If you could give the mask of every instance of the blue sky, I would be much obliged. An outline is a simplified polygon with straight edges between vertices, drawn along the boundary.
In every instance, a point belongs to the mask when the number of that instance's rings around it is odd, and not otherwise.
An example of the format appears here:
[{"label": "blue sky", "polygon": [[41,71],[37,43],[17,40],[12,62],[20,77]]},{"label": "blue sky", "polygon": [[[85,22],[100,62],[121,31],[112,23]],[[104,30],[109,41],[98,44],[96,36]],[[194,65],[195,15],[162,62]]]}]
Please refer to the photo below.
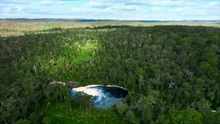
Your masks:
[{"label": "blue sky", "polygon": [[75,18],[98,19],[108,19],[131,20],[220,20],[220,0],[0,0],[0,18]]}]

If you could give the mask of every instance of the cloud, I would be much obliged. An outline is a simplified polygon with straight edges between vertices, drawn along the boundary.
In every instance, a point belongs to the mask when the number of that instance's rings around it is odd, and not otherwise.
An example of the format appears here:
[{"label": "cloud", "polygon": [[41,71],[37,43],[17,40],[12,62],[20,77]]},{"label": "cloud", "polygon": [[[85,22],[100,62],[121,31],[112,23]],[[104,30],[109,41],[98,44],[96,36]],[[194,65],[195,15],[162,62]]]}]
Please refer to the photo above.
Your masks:
[{"label": "cloud", "polygon": [[220,0],[42,0],[38,1],[32,0],[1,0],[0,3],[1,4],[0,11],[0,18],[11,17],[46,17],[53,18],[57,17],[62,18],[83,18],[106,19],[122,19],[139,20],[137,19],[146,20],[183,20],[190,19],[194,20],[196,19],[200,20],[211,19],[215,19],[220,20]]},{"label": "cloud", "polygon": [[28,4],[28,1],[26,0],[20,0],[22,1],[14,0],[1,0],[0,3],[1,4],[15,4],[19,5],[24,4]]},{"label": "cloud", "polygon": [[60,1],[67,1],[71,2],[76,1],[81,1],[79,0],[57,0]]}]

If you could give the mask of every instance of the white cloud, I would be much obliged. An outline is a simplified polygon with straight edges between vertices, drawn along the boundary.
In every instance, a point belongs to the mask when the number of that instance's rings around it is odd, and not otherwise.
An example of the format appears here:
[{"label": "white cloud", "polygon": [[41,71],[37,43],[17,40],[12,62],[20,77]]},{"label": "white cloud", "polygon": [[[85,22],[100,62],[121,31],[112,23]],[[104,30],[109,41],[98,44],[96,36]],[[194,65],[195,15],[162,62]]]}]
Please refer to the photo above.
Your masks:
[{"label": "white cloud", "polygon": [[12,17],[16,14],[16,17],[26,17],[26,15],[31,15],[34,17],[39,17],[39,18],[47,16],[51,18],[55,17],[66,18],[84,18],[107,19],[129,19],[134,20],[138,19],[145,20],[158,20],[156,19],[168,20],[175,19],[173,20],[196,19],[216,19],[220,20],[220,0],[89,0],[85,1],[81,0],[43,0],[39,1],[23,0],[18,1],[16,0],[1,0],[0,5],[1,3],[0,12],[0,17]]}]

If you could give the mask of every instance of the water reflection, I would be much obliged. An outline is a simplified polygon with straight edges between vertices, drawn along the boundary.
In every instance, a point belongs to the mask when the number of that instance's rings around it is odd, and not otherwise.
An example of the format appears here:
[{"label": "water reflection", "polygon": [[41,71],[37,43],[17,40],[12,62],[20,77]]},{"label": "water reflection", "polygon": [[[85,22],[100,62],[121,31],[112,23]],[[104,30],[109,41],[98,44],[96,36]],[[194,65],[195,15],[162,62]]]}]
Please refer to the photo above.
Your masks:
[{"label": "water reflection", "polygon": [[71,91],[71,96],[73,96],[74,98],[75,93],[80,92],[84,94],[92,96],[92,105],[97,108],[107,108],[113,105],[118,103],[124,99],[127,96],[128,92],[127,90],[121,87],[113,85],[106,85],[108,86],[100,85],[89,85],[87,86],[75,88],[72,88]]}]

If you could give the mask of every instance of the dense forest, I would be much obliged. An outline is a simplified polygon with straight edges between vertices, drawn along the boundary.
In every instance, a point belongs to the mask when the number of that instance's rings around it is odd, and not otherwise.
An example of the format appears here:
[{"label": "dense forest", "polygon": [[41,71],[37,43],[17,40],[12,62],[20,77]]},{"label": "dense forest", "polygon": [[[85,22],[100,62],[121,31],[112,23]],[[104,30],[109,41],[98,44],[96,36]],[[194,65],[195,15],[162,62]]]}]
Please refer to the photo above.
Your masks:
[{"label": "dense forest", "polygon": [[[64,29],[54,29],[47,32],[43,31],[39,33],[28,33],[23,36],[16,36],[0,37],[0,123],[17,124],[27,124],[31,123],[40,124],[58,123],[103,124],[125,124],[129,123],[144,124],[219,124],[220,120],[220,28],[185,26],[164,26],[142,27],[118,26],[103,26],[105,27]],[[111,84],[118,85],[127,89],[130,93],[123,102],[108,109],[102,110],[91,107],[84,107],[72,101],[69,95],[69,88],[59,84],[51,85],[51,81],[61,81],[68,84],[73,81],[80,82],[76,85],[81,86],[91,84]]]}]

